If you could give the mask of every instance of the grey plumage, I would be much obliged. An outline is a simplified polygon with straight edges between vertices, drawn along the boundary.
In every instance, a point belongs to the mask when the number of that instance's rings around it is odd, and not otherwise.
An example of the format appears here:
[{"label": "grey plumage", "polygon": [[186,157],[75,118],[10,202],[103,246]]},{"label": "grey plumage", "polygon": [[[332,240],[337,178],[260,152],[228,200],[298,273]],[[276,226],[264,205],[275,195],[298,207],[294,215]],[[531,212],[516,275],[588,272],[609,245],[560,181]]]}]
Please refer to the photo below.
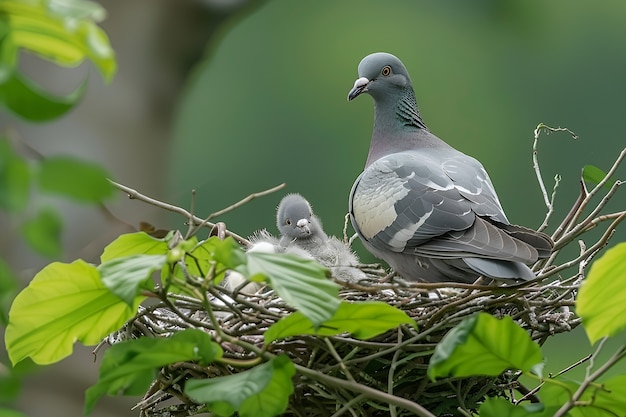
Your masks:
[{"label": "grey plumage", "polygon": [[398,274],[410,280],[472,282],[480,275],[501,280],[527,280],[536,277],[528,266],[551,253],[553,243],[547,235],[519,226],[511,225],[505,215],[487,172],[477,160],[453,148],[431,133],[421,118],[408,72],[400,60],[391,54],[377,53],[364,57],[358,68],[359,76],[348,96],[349,101],[365,92],[373,97],[375,105],[374,125],[369,152],[364,170],[355,182],[350,193],[349,209],[352,224],[367,250],[377,257],[386,261]]}]

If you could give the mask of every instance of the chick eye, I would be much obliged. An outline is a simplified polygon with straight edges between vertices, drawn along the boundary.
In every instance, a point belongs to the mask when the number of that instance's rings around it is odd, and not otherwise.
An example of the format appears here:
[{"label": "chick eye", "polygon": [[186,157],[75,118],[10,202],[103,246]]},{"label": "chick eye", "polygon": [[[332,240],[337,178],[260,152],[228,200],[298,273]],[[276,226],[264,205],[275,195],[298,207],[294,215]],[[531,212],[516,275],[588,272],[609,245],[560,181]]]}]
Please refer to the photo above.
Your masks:
[{"label": "chick eye", "polygon": [[286,225],[291,225],[291,220],[290,219],[286,219],[285,221]]},{"label": "chick eye", "polygon": [[384,76],[389,76],[391,73],[391,68],[390,66],[386,66],[382,68],[381,73]]}]

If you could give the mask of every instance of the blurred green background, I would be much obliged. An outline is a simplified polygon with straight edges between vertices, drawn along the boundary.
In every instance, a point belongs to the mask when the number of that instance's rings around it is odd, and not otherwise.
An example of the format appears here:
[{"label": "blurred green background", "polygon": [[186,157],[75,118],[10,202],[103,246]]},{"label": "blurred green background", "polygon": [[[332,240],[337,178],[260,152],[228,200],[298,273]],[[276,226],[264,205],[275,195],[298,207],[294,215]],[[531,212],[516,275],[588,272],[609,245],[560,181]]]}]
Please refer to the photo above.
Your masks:
[{"label": "blurred green background", "polygon": [[[566,133],[541,137],[540,158],[549,188],[556,172],[564,176],[557,204],[563,214],[576,196],[581,166],[590,163],[606,169],[625,144],[622,121],[626,108],[626,4],[618,0],[593,7],[587,2],[555,1],[394,2],[360,1],[335,1],[299,2],[275,0],[243,19],[234,20],[210,43],[207,59],[199,64],[189,79],[177,113],[171,146],[169,193],[178,203],[188,205],[190,188],[198,190],[198,213],[210,213],[249,194],[286,181],[286,192],[299,192],[309,199],[330,233],[340,234],[351,184],[364,166],[372,127],[373,101],[367,96],[348,104],[346,96],[357,76],[356,67],[363,56],[375,51],[388,51],[402,58],[412,77],[422,115],[432,131],[450,144],[484,162],[511,221],[537,228],[546,212],[531,164],[533,130],[539,122],[571,128],[581,139],[574,142]],[[280,194],[255,201],[223,218],[231,228],[245,235],[263,226],[275,230],[272,219]]]},{"label": "blurred green background", "polygon": [[[331,1],[301,2],[274,0],[246,18],[233,20],[209,46],[207,59],[198,65],[187,84],[176,117],[170,158],[169,196],[181,205],[188,205],[190,188],[198,191],[197,212],[211,213],[249,194],[286,181],[286,191],[254,201],[222,218],[232,230],[245,235],[264,226],[275,233],[274,210],[284,192],[299,192],[309,199],[330,234],[341,235],[350,187],[364,166],[372,125],[373,104],[369,96],[347,103],[346,96],[357,76],[356,67],[363,56],[382,50],[399,56],[410,71],[423,118],[431,130],[452,145],[482,161],[491,176],[511,222],[538,228],[546,211],[532,167],[532,133],[538,123],[568,127],[580,137],[575,141],[567,133],[540,136],[539,157],[549,192],[556,173],[562,176],[554,217],[547,231],[552,232],[578,195],[581,168],[588,163],[607,170],[626,142],[623,123],[626,106],[626,4],[622,1],[585,2],[579,1],[447,1],[429,2]],[[560,336],[546,346],[547,371],[555,373],[582,357],[590,349],[581,328],[575,334]],[[626,199],[620,198],[608,208],[623,209]],[[614,239],[624,241],[624,229]],[[569,375],[584,375],[582,367]],[[373,260],[356,245],[364,259]]]},{"label": "blurred green background", "polygon": [[[251,202],[219,219],[243,236],[263,227],[275,233],[275,208],[284,192],[299,192],[310,200],[329,234],[341,235],[350,187],[364,166],[373,120],[372,100],[365,96],[348,104],[346,97],[357,76],[357,64],[367,54],[378,51],[391,52],[403,60],[411,75],[423,118],[434,134],[481,161],[488,171],[511,222],[532,227],[540,226],[546,211],[532,168],[533,129],[540,123],[571,128],[580,138],[574,142],[568,134],[541,135],[538,154],[549,191],[555,174],[562,175],[554,217],[547,231],[552,232],[577,196],[581,168],[589,163],[606,170],[626,143],[623,124],[626,111],[626,5],[625,1],[533,0],[346,1],[232,0],[139,0],[127,2],[100,1],[110,14],[103,26],[118,56],[119,73],[109,87],[93,75],[83,104],[60,122],[32,126],[2,114],[3,125],[14,125],[24,140],[44,154],[72,154],[104,164],[118,181],[151,196],[189,208],[192,188],[197,192],[195,211],[200,217],[225,207],[250,194],[287,182],[285,190]],[[28,380],[19,407],[31,415],[66,416],[81,413],[83,391],[97,379],[88,349]],[[66,206],[65,259],[96,260],[103,246],[124,230],[92,209]],[[557,337],[546,345],[547,372],[556,372],[591,351],[580,328],[574,333]],[[117,217],[133,225],[144,219],[162,228],[184,228],[184,220],[143,204],[121,198],[108,207]],[[26,283],[48,260],[32,256],[8,234],[0,248]],[[48,85],[66,92],[76,85],[76,73],[56,69],[31,57],[25,57],[24,68]],[[137,415],[127,407],[134,402],[116,398],[101,403],[92,416]],[[618,196],[608,209],[624,209],[626,198]],[[613,241],[626,241],[626,227],[621,227]],[[362,259],[371,260],[357,243]],[[624,166],[615,176],[625,178]],[[582,367],[571,375],[582,375]]]}]

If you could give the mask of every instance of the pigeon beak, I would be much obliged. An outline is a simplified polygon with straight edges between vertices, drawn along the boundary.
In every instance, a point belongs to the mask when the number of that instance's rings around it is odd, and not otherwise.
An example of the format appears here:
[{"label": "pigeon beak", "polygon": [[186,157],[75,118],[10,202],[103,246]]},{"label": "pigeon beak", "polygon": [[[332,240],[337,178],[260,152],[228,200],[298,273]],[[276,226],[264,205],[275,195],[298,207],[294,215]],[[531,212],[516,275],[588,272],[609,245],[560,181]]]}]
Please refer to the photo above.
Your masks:
[{"label": "pigeon beak", "polygon": [[348,101],[351,101],[362,93],[367,91],[367,88],[370,82],[370,80],[364,77],[361,77],[355,81],[354,86],[350,91],[348,95]]},{"label": "pigeon beak", "polygon": [[303,219],[298,220],[296,224],[298,228],[302,230],[306,235],[310,234],[309,222],[308,220],[303,218]]}]

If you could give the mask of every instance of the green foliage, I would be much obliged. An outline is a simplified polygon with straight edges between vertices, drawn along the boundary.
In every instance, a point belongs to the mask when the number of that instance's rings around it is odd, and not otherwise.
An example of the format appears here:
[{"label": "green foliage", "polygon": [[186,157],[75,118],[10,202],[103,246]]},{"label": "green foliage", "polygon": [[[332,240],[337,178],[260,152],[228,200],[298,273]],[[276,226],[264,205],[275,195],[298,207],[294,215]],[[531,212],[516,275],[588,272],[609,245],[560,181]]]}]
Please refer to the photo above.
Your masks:
[{"label": "green foliage", "polygon": [[21,226],[22,235],[26,242],[35,250],[41,254],[51,258],[56,258],[60,256],[62,251],[61,243],[62,221],[57,211],[49,207],[44,207],[33,217],[25,220]]},{"label": "green foliage", "polygon": [[188,361],[197,361],[201,364],[207,364],[222,356],[222,350],[218,344],[212,341],[209,335],[202,331],[194,329],[187,329],[167,338],[154,339],[144,338],[122,342],[115,345],[106,351],[100,370],[99,382],[86,391],[85,410],[86,414],[90,413],[97,400],[106,394],[113,395],[139,395],[145,392],[154,378],[156,373],[159,368],[172,363]]},{"label": "green foliage", "polygon": [[118,258],[141,254],[149,255],[156,254],[166,254],[168,250],[166,239],[160,239],[154,238],[144,232],[138,232],[120,235],[112,242],[106,246],[101,256],[101,262],[104,263]]},{"label": "green foliage", "polygon": [[14,301],[9,314],[9,322],[5,335],[5,340],[9,357],[14,365],[29,356],[37,364],[48,364],[56,362],[71,354],[74,342],[78,340],[87,345],[94,345],[107,335],[120,327],[135,314],[138,305],[144,298],[137,297],[132,307],[124,303],[103,284],[96,267],[79,260],[69,264],[56,262],[48,265],[36,275],[26,288],[18,294]]},{"label": "green foliage", "polygon": [[39,189],[43,192],[49,193],[84,202],[100,202],[112,196],[114,189],[110,182],[107,179],[107,172],[97,165],[73,158],[62,156],[64,157],[52,157],[41,161],[39,165],[38,180]]},{"label": "green foliage", "polygon": [[507,369],[519,369],[525,371],[533,371],[539,376],[541,372],[542,364],[541,349],[519,325],[513,321],[510,316],[506,316],[499,320],[486,313],[479,313],[463,320],[459,325],[449,332],[437,346],[429,364],[428,375],[432,380],[449,375],[460,377],[464,376],[481,375],[497,376]]},{"label": "green foliage", "polygon": [[82,82],[80,86],[68,94],[60,96],[49,93],[24,76],[18,73],[14,73],[7,76],[0,85],[0,103],[2,103],[10,110],[14,113],[30,121],[36,122],[52,120],[58,118],[66,113],[74,107],[83,98],[87,85],[87,78]]},{"label": "green foliage", "polygon": [[[181,244],[178,248],[186,253],[184,257],[184,263],[186,272],[183,272],[180,264],[175,264],[174,269],[174,274],[183,280],[186,274],[198,277],[205,277],[213,267],[213,275],[212,277],[214,284],[219,284],[223,279],[227,269],[233,269],[246,263],[246,256],[244,252],[234,239],[230,237],[223,240],[213,237],[199,243],[193,238],[186,242]],[[189,248],[185,251],[185,245]]]},{"label": "green foliage", "polygon": [[185,393],[192,399],[201,403],[206,403],[211,411],[221,416],[231,416],[237,410],[239,417],[271,417],[279,415],[286,410],[289,397],[293,391],[293,386],[291,379],[295,373],[294,366],[286,355],[280,355],[268,362],[241,373],[219,378],[188,381],[185,387]]},{"label": "green foliage", "polygon": [[54,95],[37,86],[34,82],[18,72],[18,59],[20,50],[27,50],[59,65],[75,67],[86,59],[91,60],[107,82],[112,78],[116,70],[116,62],[106,34],[94,23],[104,18],[104,10],[95,3],[82,0],[61,1],[57,0],[36,0],[27,2],[18,0],[5,0],[0,5],[0,102],[19,116],[32,121],[43,121],[58,118],[76,105],[85,93],[86,79],[71,93],[61,96]]},{"label": "green foliage", "polygon": [[4,138],[0,138],[0,209],[13,213],[17,213],[23,211],[27,205],[30,188],[31,174],[28,164],[24,159],[14,151],[9,142]]},{"label": "green foliage", "polygon": [[327,321],[318,326],[314,326],[310,319],[300,312],[296,312],[283,318],[269,328],[264,335],[265,344],[291,336],[308,334],[322,336],[330,336],[345,333],[351,333],[354,337],[362,340],[371,338],[397,327],[402,324],[409,324],[417,328],[416,323],[406,313],[383,302],[369,302],[351,303],[342,301],[334,315]]},{"label": "green foliage", "polygon": [[582,285],[576,303],[576,312],[582,319],[588,338],[592,344],[601,338],[614,336],[626,328],[626,275],[626,241],[609,249],[598,259],[592,265],[585,280]]},{"label": "green foliage", "polygon": [[8,265],[4,260],[0,258],[0,326],[6,326],[8,323],[8,315],[9,307],[17,291],[17,285],[12,272]]},{"label": "green foliage", "polygon": [[36,191],[88,203],[100,203],[112,196],[113,188],[107,179],[108,173],[98,165],[67,157],[52,157],[40,160],[28,160],[16,152],[6,138],[0,138],[0,209],[5,210],[21,220],[20,233],[28,245],[40,254],[50,258],[58,258],[62,252],[61,238],[62,222],[60,214],[51,207],[38,207],[36,198],[30,196]]},{"label": "green foliage", "polygon": [[509,401],[503,398],[489,398],[480,406],[479,413],[479,417],[552,417],[559,407],[546,407],[542,404],[538,404],[522,405],[516,406]]},{"label": "green foliage", "polygon": [[113,293],[119,297],[131,307],[140,289],[153,290],[153,284],[151,280],[152,273],[160,270],[165,266],[167,259],[166,255],[154,255],[138,254],[114,259],[101,264],[98,268],[102,281],[107,288]]},{"label": "green foliage", "polygon": [[0,416],[5,417],[28,417],[26,414],[19,412],[15,410],[0,407]]},{"label": "green foliage", "polygon": [[[572,408],[568,414],[572,417],[604,417],[619,416],[623,415],[626,408],[626,375],[621,375],[602,382],[593,384],[588,388],[578,400],[579,407]],[[542,401],[549,407],[559,407],[568,401],[572,396],[582,385],[578,382],[565,380],[561,379],[556,381],[550,381],[541,389],[540,394]]]},{"label": "green foliage", "polygon": [[330,319],[339,307],[339,301],[337,297],[339,288],[337,284],[327,279],[330,272],[315,261],[288,254],[276,254],[253,252],[247,252],[247,266],[237,269],[251,280],[263,280],[267,279],[272,287],[284,301],[295,307],[310,320],[314,327],[318,328],[321,324]]},{"label": "green foliage", "polygon": [[[265,340],[267,344],[280,338],[303,333],[322,335],[350,332],[357,337],[367,339],[402,324],[416,325],[404,312],[381,302],[341,303],[337,297],[338,286],[327,279],[327,270],[316,262],[291,255],[245,253],[231,237],[221,241],[216,236],[200,242],[194,237],[184,241],[179,232],[173,232],[163,239],[155,239],[142,232],[123,235],[106,247],[101,257],[103,262],[96,267],[79,260],[71,264],[53,263],[44,268],[16,298],[11,308],[6,336],[7,349],[13,364],[29,357],[39,364],[55,363],[71,353],[73,343],[77,340],[86,345],[94,344],[119,327],[133,315],[144,297],[140,295],[143,288],[149,288],[161,297],[168,297],[164,290],[152,286],[151,275],[159,269],[166,282],[171,281],[194,296],[200,296],[195,289],[215,284],[214,278],[230,267],[245,272],[250,280],[263,279],[299,310],[276,325],[268,334],[275,333],[274,338]],[[221,361],[222,350],[205,331],[185,330],[164,338],[128,340],[114,345],[106,353],[101,367],[99,382],[87,391],[85,410],[90,412],[99,398],[106,394],[136,395],[145,391],[155,376],[155,370],[175,362],[198,361],[202,365]],[[274,416],[283,412],[294,389],[292,379],[296,369],[287,356],[260,355],[259,364],[245,371],[230,376],[188,381],[184,389],[187,394],[219,415],[230,415],[236,411],[242,416]],[[172,266],[185,264],[185,280],[179,280]],[[236,339],[226,339],[236,344]]]},{"label": "green foliage", "polygon": [[[582,177],[585,181],[590,182],[594,184],[598,184],[603,181],[607,174],[601,169],[595,166],[591,165],[584,165],[582,173]],[[615,182],[615,181],[610,179],[603,185],[609,191]]]}]

